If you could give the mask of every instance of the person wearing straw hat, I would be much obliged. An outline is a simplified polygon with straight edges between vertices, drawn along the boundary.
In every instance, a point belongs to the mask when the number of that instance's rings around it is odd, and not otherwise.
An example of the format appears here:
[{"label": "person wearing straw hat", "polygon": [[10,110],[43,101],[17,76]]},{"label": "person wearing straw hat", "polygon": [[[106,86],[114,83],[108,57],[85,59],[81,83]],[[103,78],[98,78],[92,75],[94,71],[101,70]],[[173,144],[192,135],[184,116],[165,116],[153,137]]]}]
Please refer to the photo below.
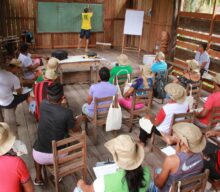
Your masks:
[{"label": "person wearing straw hat", "polygon": [[203,110],[199,112],[196,112],[196,115],[195,124],[201,128],[207,128],[211,115],[211,111],[213,107],[220,107],[220,73],[217,73],[215,77],[212,78],[214,87],[213,92],[213,93],[209,95],[204,105],[203,106]]},{"label": "person wearing straw hat", "polygon": [[59,60],[57,58],[51,57],[45,65],[46,66],[41,66],[36,69],[37,72],[35,73],[39,73],[38,76],[37,81],[36,79],[37,84],[38,82],[42,82],[44,80],[45,72],[48,68],[49,69],[56,71],[54,72],[57,72],[58,64],[59,64]]},{"label": "person wearing straw hat", "polygon": [[192,59],[194,60],[187,60],[186,62],[188,66],[186,70],[184,72],[182,76],[178,76],[176,79],[174,76],[173,81],[174,82],[179,83],[184,87],[186,88],[188,84],[194,84],[199,82],[201,77],[200,75],[200,71],[199,64],[196,60]]},{"label": "person wearing straw hat", "polygon": [[170,188],[174,181],[176,181],[201,173],[203,170],[204,165],[202,152],[205,147],[206,143],[206,139],[203,135],[199,128],[191,123],[182,122],[176,123],[173,127],[173,131],[178,141],[176,147],[176,154],[166,157],[163,163],[161,170],[155,172],[154,180],[154,184],[159,188],[161,192],[169,192]]},{"label": "person wearing straw hat", "polygon": [[47,91],[46,91],[48,86],[49,86],[54,82],[56,82],[58,76],[57,75],[57,68],[58,62],[59,60],[55,58],[51,58],[48,62],[47,67],[46,65],[46,70],[43,77],[44,79],[44,80],[39,82],[34,85],[33,91],[33,95],[35,102],[34,107],[35,108],[30,111],[34,112],[36,120],[39,121],[40,116],[40,112],[39,108],[41,103],[43,99],[47,99]]},{"label": "person wearing straw hat", "polygon": [[155,62],[153,63],[151,69],[153,73],[159,73],[157,72],[167,71],[167,63],[165,61],[165,57],[164,53],[160,51],[160,52],[157,53],[155,58]]},{"label": "person wearing straw hat", "polygon": [[131,64],[130,60],[129,60],[127,55],[123,54],[120,54],[117,58],[117,62],[115,66],[111,69],[110,73],[110,77],[109,82],[113,84],[114,82],[115,77],[119,75],[122,75],[131,74],[133,70],[131,66]]},{"label": "person wearing straw hat", "polygon": [[[187,101],[186,100],[186,90],[180,85],[176,83],[170,83],[165,86],[165,90],[169,98],[168,99],[168,103],[163,106],[157,114],[155,119],[152,122],[153,126],[148,132],[144,131],[150,127],[141,127],[140,132],[139,138],[141,143],[146,146],[146,143],[147,139],[151,137],[153,132],[154,133],[160,136],[169,144],[173,143],[174,142],[174,138],[170,136],[172,119],[174,114],[185,113],[189,110],[189,105]],[[149,116],[145,117],[149,119]]]},{"label": "person wearing straw hat", "polygon": [[98,178],[94,181],[92,185],[87,185],[84,180],[79,180],[77,184],[78,189],[84,192],[89,192],[87,191],[96,192],[139,192],[146,192],[150,183],[151,177],[150,169],[141,165],[144,159],[145,153],[143,147],[137,144],[131,136],[127,135],[121,135],[105,143],[105,146],[112,155],[115,163],[120,168],[116,172],[111,174],[102,176]]},{"label": "person wearing straw hat", "polygon": [[15,142],[16,138],[10,130],[10,129],[7,123],[1,122],[0,123],[0,174],[0,191],[3,192],[21,192],[19,191],[28,192],[33,192],[34,190],[32,181],[28,170],[27,167],[22,159],[16,156],[16,154],[13,150],[13,146]]},{"label": "person wearing straw hat", "polygon": [[[9,64],[7,70],[0,70],[0,107],[2,108],[9,109],[16,108],[16,106],[29,98],[29,92],[24,94],[22,94],[23,90],[22,86],[21,86],[19,78],[16,76],[17,74],[20,70],[22,66],[20,61],[16,59],[12,59]],[[16,94],[12,93],[15,92],[16,92]]]}]

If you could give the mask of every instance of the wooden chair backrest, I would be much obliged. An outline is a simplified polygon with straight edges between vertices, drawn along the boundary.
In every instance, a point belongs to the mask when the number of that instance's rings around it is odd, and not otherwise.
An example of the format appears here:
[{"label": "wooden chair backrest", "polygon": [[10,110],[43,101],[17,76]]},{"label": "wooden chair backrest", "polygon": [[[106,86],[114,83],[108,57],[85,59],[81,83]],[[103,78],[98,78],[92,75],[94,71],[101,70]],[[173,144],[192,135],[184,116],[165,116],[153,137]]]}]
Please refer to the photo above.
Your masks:
[{"label": "wooden chair backrest", "polygon": [[117,85],[117,81],[121,90],[122,88],[123,90],[123,86],[124,87],[126,82],[128,78],[128,74],[122,74],[124,75],[119,75],[115,76],[114,81],[114,85]]},{"label": "wooden chair backrest", "polygon": [[191,88],[192,90],[192,95],[194,99],[194,108],[197,108],[200,97],[202,85],[202,83],[200,80],[199,82],[191,84],[188,84],[186,89],[186,93],[188,97],[190,94]]},{"label": "wooden chair backrest", "polygon": [[174,181],[174,183],[173,183],[170,191],[173,192],[201,192],[205,191],[205,189],[209,174],[209,170],[206,169],[203,173],[186,178],[179,181]]},{"label": "wooden chair backrest", "polygon": [[86,166],[86,135],[84,130],[82,133],[78,133],[73,136],[66,138],[62,140],[58,141],[53,140],[52,143],[53,156],[54,164],[54,173],[55,177],[61,178],[61,177],[65,176],[82,169],[83,166]]},{"label": "wooden chair backrest", "polygon": [[216,124],[220,123],[220,107],[213,107],[211,111],[211,114],[208,126],[209,130],[210,129],[214,128]]},{"label": "wooden chair backrest", "polygon": [[[102,119],[107,117],[108,111],[109,108],[112,102],[113,98],[113,96],[108,96],[110,97],[99,98],[95,98],[94,105],[94,119]],[[102,109],[106,109],[102,111],[99,110]],[[116,99],[117,101],[117,98]]]},{"label": "wooden chair backrest", "polygon": [[[132,95],[132,102],[131,111],[136,111],[135,106],[136,104],[141,103],[145,105],[143,106],[149,110],[151,109],[153,97],[153,89],[151,88],[145,88],[147,89],[143,89],[135,90]],[[137,95],[137,93],[145,93],[142,95]]]}]

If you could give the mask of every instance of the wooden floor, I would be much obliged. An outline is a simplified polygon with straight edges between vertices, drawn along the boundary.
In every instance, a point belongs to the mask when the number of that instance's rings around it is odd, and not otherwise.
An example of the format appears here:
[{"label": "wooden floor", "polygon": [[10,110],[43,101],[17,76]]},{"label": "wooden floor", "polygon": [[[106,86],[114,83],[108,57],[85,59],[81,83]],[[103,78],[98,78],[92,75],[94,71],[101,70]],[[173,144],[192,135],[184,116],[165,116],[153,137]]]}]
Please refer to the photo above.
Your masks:
[{"label": "wooden floor", "polygon": [[[18,106],[16,113],[17,121],[20,125],[18,128],[19,135],[19,139],[25,142],[27,146],[29,154],[22,157],[25,161],[31,173],[32,179],[36,178],[35,177],[35,171],[33,162],[32,157],[32,147],[34,142],[36,138],[37,126],[36,122],[34,118],[28,111],[27,104],[23,103]],[[113,138],[113,134],[104,132],[101,127],[98,130],[98,143],[96,146],[93,144],[91,131],[89,128],[89,133],[87,141],[87,169],[88,171],[87,182],[91,183],[95,179],[94,174],[92,169],[96,162],[100,161],[104,161],[108,159],[108,158],[112,159],[111,155],[105,148],[103,144],[110,139]],[[74,85],[66,85],[64,89],[65,89],[65,94],[69,101],[70,107],[73,111],[74,115],[78,115],[81,114],[81,106],[86,102],[89,86],[88,84],[76,84]],[[150,167],[152,171],[153,169],[161,166],[162,160],[157,154],[150,153],[148,147],[146,147],[145,159],[143,164]],[[76,184],[77,179],[81,178],[81,174],[76,174],[64,178],[61,182],[62,192],[72,192]],[[99,54],[108,60],[102,64],[107,66],[110,62],[115,61],[115,59],[120,53],[120,51],[114,50],[106,50],[103,52],[99,52]],[[129,58],[134,69],[137,71],[138,65],[137,56],[133,54],[129,54]],[[36,191],[39,192],[45,191],[46,192],[50,192],[54,191],[53,187],[48,184],[42,187],[36,187]],[[139,126],[135,125],[131,134],[134,138],[138,139],[139,130]],[[121,129],[117,134],[129,134],[128,129],[124,124]],[[158,111],[160,105],[155,102],[153,102],[152,112],[154,113]],[[69,54],[74,55],[82,54],[81,53],[82,50],[69,50]],[[45,54],[50,55],[50,51],[46,50],[42,52]]]}]

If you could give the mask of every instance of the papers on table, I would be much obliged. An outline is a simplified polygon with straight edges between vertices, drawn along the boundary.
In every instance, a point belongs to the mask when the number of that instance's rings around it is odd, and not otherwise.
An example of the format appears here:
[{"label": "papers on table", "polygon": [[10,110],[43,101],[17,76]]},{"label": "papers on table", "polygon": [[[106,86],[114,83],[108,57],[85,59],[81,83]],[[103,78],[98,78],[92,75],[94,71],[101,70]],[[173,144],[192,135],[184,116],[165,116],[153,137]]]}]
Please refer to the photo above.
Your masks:
[{"label": "papers on table", "polygon": [[98,177],[114,173],[117,171],[118,167],[115,163],[111,163],[113,164],[106,164],[99,166],[93,167],[94,172],[96,176],[97,179]]},{"label": "papers on table", "polygon": [[80,55],[76,56],[68,56],[68,58],[60,61],[59,64],[68,63],[72,63],[77,62],[75,63],[79,62],[94,61],[104,61],[105,59],[100,57],[92,58],[87,57],[89,56],[83,55]]},{"label": "papers on table", "polygon": [[143,118],[140,119],[139,122],[140,127],[149,134],[150,134],[153,126],[152,122],[150,120],[143,117]]},{"label": "papers on table", "polygon": [[167,155],[168,156],[176,154],[176,152],[175,148],[171,146],[167,146],[167,147],[161,149],[161,151]]},{"label": "papers on table", "polygon": [[27,87],[23,87],[22,94],[25,94],[32,91],[32,89]]}]

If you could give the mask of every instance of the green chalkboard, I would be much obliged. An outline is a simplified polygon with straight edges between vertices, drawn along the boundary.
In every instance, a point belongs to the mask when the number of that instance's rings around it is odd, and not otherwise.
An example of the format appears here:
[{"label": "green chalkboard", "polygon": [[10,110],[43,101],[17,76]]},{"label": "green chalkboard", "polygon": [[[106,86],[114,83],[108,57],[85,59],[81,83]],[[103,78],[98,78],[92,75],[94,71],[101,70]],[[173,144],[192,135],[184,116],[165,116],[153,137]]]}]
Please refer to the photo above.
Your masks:
[{"label": "green chalkboard", "polygon": [[[52,2],[38,2],[37,27],[37,32],[40,33],[49,33],[76,32],[80,32],[82,19],[81,14],[83,11],[88,5],[89,4],[81,3],[72,3]],[[92,25],[92,31],[95,32],[102,32],[103,30],[103,4],[90,4],[91,9],[92,7],[93,14],[92,21],[91,19]]]}]

